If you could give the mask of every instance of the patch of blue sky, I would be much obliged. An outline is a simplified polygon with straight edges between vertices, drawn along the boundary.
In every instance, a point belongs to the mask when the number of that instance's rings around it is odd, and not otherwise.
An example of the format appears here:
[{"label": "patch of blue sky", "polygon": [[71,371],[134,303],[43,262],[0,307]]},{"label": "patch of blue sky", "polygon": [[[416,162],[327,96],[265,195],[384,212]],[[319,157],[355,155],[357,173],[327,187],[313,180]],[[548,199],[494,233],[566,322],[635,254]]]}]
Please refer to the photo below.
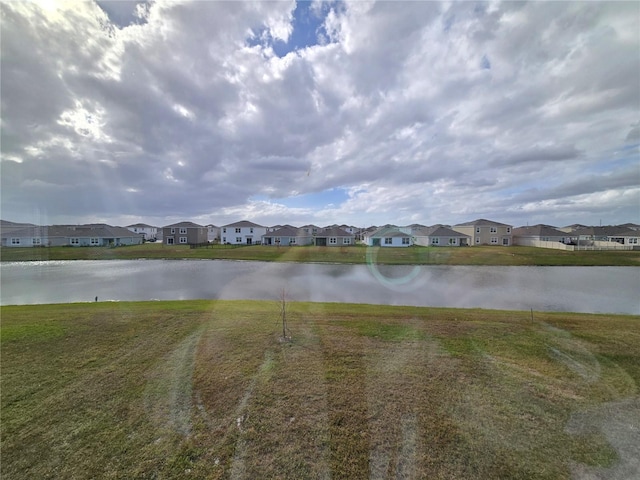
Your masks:
[{"label": "patch of blue sky", "polygon": [[486,69],[490,70],[491,68],[491,64],[489,59],[486,54],[482,56],[481,63],[481,69]]},{"label": "patch of blue sky", "polygon": [[327,34],[324,26],[325,17],[328,12],[327,8],[317,9],[312,8],[312,2],[308,1],[297,1],[293,16],[293,30],[287,42],[272,38],[264,28],[257,32],[252,38],[248,39],[249,46],[262,45],[267,45],[271,46],[275,54],[279,57],[284,57],[290,52],[299,50],[319,44],[322,38],[327,38]]}]

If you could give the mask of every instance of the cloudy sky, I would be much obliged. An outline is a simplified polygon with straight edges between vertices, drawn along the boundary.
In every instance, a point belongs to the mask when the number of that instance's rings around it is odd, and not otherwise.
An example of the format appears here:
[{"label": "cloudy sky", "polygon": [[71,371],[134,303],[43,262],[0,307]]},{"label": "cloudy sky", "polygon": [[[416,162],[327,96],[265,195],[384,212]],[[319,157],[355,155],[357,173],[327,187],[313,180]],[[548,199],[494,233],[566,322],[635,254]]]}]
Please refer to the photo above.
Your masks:
[{"label": "cloudy sky", "polygon": [[130,1],[64,2],[46,1],[1,3],[1,218],[42,224],[98,222],[124,225],[140,222],[161,226],[181,220],[218,225],[246,219],[266,225],[346,223],[356,225],[458,223],[484,217],[513,225],[640,222],[640,3],[636,2],[318,2],[142,2]]}]

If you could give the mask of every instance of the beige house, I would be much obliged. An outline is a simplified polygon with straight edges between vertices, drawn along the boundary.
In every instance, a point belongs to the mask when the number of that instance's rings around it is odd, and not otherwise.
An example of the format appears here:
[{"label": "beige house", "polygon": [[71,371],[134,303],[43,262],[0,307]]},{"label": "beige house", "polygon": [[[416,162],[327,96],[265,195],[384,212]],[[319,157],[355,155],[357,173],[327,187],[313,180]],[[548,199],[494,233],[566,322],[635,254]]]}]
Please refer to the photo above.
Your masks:
[{"label": "beige house", "polygon": [[470,222],[454,225],[451,230],[462,233],[470,237],[469,245],[473,246],[482,245],[495,245],[508,246],[512,245],[512,226],[505,224],[484,219],[480,219]]},{"label": "beige house", "polygon": [[190,222],[181,222],[175,224],[169,225],[162,228],[163,239],[163,243],[167,245],[195,245],[208,243],[208,231],[207,227]]}]

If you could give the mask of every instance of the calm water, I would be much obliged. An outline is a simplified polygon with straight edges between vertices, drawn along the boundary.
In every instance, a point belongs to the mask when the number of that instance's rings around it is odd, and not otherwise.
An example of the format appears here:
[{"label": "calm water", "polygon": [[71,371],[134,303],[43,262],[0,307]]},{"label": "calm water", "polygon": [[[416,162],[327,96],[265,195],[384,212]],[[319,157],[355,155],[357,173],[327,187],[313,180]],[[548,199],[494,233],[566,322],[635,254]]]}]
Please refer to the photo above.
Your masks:
[{"label": "calm water", "polygon": [[1,305],[55,303],[93,301],[96,296],[102,301],[173,299],[277,299],[284,287],[291,301],[372,303],[376,304],[483,308],[640,314],[640,267],[541,267],[409,266],[335,265],[196,260],[140,260],[136,261],[69,261],[0,263],[1,284],[0,301]]}]

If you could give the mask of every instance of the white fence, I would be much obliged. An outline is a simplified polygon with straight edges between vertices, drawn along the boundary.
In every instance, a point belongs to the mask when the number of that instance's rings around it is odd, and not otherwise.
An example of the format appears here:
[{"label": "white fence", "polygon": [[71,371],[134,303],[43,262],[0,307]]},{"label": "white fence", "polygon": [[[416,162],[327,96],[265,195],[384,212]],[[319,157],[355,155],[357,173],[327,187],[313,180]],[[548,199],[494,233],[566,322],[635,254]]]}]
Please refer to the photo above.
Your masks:
[{"label": "white fence", "polygon": [[583,251],[606,250],[633,250],[635,246],[629,245],[623,245],[616,242],[581,240],[579,245],[567,245],[557,241],[543,241],[531,239],[515,238],[514,243],[515,245],[564,250],[569,251]]}]

